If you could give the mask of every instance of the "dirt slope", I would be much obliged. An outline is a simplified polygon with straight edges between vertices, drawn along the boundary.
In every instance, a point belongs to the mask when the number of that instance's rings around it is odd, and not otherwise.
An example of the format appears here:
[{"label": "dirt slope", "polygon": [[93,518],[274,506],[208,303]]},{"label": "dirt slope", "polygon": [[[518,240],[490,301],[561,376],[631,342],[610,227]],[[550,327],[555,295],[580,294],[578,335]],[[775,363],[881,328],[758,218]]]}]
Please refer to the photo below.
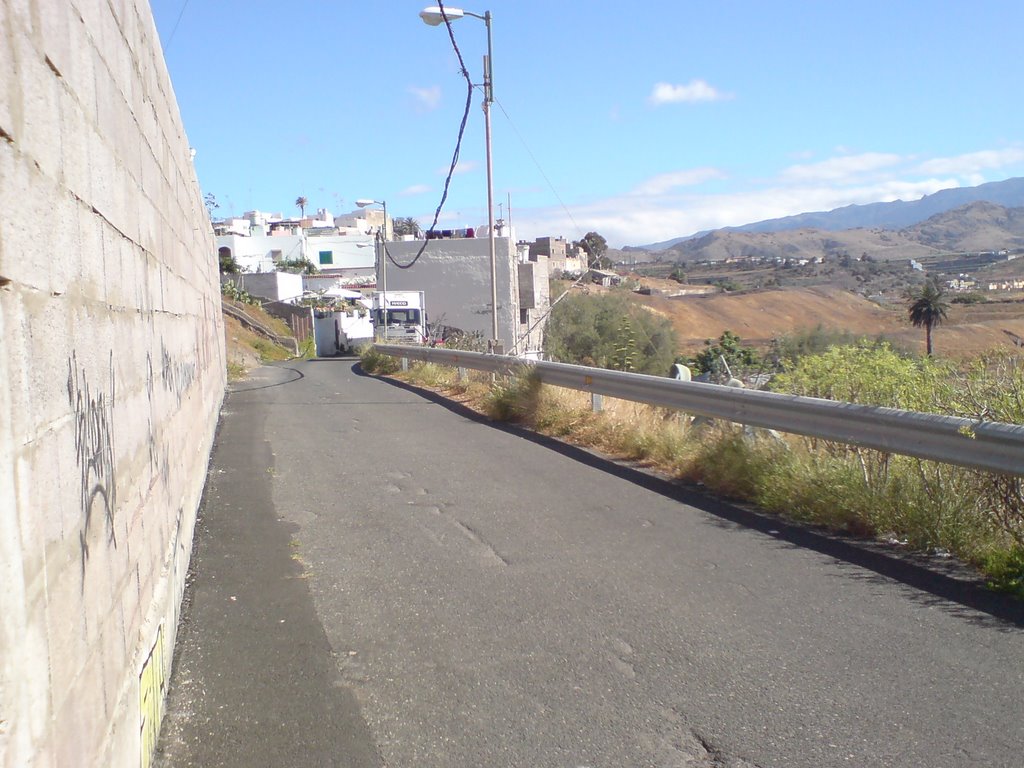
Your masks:
[{"label": "dirt slope", "polygon": [[[905,306],[883,307],[854,293],[833,288],[805,288],[670,298],[655,296],[637,298],[651,310],[671,319],[678,334],[683,351],[690,352],[700,349],[707,338],[716,338],[727,329],[739,335],[744,343],[763,348],[779,336],[819,326],[871,337],[884,335],[902,348],[924,352],[924,332],[908,324]],[[1024,338],[1024,301],[973,305],[951,305],[946,323],[934,331],[934,342],[937,354],[960,358],[994,347],[1014,348],[1006,329]]]},{"label": "dirt slope", "polygon": [[900,330],[900,317],[855,294],[835,289],[767,290],[736,294],[721,294],[673,298],[643,297],[642,301],[657,312],[671,318],[683,347],[700,347],[706,338],[715,338],[728,328],[750,344],[768,344],[773,338],[804,328],[810,329],[818,325],[871,336]]}]

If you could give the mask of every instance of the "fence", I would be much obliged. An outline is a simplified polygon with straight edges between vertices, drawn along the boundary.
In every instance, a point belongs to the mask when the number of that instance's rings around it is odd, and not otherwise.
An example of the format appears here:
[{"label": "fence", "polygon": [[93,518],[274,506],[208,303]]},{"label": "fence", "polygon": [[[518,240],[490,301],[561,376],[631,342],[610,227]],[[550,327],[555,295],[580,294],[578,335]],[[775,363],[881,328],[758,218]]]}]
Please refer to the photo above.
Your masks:
[{"label": "fence", "polygon": [[502,374],[531,370],[544,383],[632,401],[673,408],[692,414],[931,460],[1005,474],[1024,474],[1024,425],[977,421],[969,419],[737,388],[552,362],[533,362],[505,356],[421,347],[377,344],[376,350],[391,356]]}]

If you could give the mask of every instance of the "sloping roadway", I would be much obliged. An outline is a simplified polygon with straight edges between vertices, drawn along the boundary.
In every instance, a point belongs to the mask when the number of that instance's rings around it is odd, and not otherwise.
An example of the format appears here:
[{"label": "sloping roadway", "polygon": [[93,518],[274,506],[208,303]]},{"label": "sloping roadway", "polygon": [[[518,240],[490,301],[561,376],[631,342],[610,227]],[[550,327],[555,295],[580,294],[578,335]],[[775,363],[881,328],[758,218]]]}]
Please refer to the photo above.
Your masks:
[{"label": "sloping roadway", "polygon": [[747,766],[1020,766],[1024,737],[1024,620],[1019,606],[945,573],[884,552],[788,526],[513,427],[497,426],[413,388],[363,375],[352,360],[317,360],[264,368],[229,393],[197,534],[158,764],[217,766]]}]

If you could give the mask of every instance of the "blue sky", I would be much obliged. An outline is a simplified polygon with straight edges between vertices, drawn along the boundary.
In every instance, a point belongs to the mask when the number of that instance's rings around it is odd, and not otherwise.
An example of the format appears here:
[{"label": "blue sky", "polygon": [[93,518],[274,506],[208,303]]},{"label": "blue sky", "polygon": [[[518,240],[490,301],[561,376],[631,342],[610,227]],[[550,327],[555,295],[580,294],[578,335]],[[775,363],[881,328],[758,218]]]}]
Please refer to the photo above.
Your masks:
[{"label": "blue sky", "polygon": [[[860,2],[751,2],[487,0],[484,6],[456,6],[493,16],[494,79],[493,142],[495,198],[522,240],[548,235],[576,239],[595,229],[615,247],[655,242],[707,229],[856,203],[915,199],[940,189],[1024,176],[1024,102],[1021,98],[1023,5],[1019,0]],[[446,29],[424,25],[417,14],[430,0],[288,0],[150,0],[203,191],[217,196],[221,216],[253,209],[295,214],[294,199],[305,195],[311,208],[348,212],[359,198],[385,199],[393,216],[412,216],[427,227],[438,204],[467,92]],[[448,228],[486,223],[484,124],[479,90],[474,96],[458,168],[441,221]],[[481,82],[486,40],[484,23],[469,17],[453,22],[455,37],[474,82]]]}]

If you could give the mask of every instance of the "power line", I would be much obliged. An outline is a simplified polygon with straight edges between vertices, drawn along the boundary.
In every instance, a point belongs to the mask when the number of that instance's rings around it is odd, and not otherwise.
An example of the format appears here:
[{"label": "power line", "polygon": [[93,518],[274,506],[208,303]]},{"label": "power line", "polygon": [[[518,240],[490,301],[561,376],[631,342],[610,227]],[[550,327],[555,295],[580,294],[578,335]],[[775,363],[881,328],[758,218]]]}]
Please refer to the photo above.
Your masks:
[{"label": "power line", "polygon": [[176,31],[189,2],[189,0],[184,0],[183,4],[176,21],[173,27],[164,50],[165,55],[170,47],[175,35]]},{"label": "power line", "polygon": [[[459,129],[458,135],[449,170],[444,185],[441,199],[436,209],[429,232],[436,228],[444,204],[447,198],[451,181],[459,158],[462,142],[470,111],[474,86],[456,41],[450,21],[444,9],[443,3],[439,1],[438,6],[445,23],[453,47],[458,59],[461,73],[467,84],[467,91],[466,102]],[[383,240],[385,258],[400,269],[409,269],[420,259],[430,241],[425,239],[419,250],[409,263],[401,264],[390,254],[387,248],[387,241]]]},{"label": "power line", "polygon": [[539,172],[558,201],[562,209],[571,221],[579,236],[582,237],[582,228],[575,220],[571,212],[566,205],[522,135],[511,118],[508,112],[500,101],[495,100],[504,115],[510,126],[536,167]]}]

